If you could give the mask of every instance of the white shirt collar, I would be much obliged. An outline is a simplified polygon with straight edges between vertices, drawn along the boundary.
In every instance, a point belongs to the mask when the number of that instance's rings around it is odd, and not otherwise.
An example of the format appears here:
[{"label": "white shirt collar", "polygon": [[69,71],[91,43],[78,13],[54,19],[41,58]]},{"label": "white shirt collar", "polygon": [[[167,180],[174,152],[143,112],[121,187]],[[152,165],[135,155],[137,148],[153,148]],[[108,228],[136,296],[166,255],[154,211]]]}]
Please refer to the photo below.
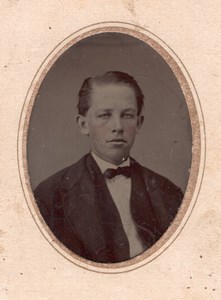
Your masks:
[{"label": "white shirt collar", "polygon": [[128,157],[129,158],[125,161],[124,161],[118,166],[115,165],[102,159],[95,154],[96,153],[91,152],[92,155],[94,159],[98,165],[102,173],[103,173],[109,168],[117,169],[118,167],[122,167],[129,166],[130,164],[130,158]]}]

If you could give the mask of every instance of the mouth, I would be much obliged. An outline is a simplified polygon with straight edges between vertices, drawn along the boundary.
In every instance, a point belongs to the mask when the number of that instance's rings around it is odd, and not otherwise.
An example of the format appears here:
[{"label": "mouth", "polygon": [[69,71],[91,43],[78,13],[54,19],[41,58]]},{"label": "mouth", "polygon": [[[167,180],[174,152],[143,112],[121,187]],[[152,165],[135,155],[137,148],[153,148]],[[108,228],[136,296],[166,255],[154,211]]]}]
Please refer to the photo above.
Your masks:
[{"label": "mouth", "polygon": [[120,145],[127,143],[126,142],[124,139],[120,138],[114,138],[116,139],[109,140],[108,143]]}]

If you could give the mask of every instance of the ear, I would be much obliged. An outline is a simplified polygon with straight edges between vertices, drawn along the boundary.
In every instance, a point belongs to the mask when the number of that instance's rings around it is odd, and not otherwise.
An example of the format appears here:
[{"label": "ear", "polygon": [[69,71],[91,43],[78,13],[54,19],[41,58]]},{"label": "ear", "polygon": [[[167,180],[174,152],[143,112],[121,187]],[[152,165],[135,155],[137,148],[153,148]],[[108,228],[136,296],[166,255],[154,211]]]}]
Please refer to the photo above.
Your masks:
[{"label": "ear", "polygon": [[82,115],[77,115],[76,120],[77,123],[79,127],[80,132],[85,135],[88,135],[89,133],[89,128],[86,117]]},{"label": "ear", "polygon": [[137,119],[137,128],[136,132],[138,133],[140,130],[142,126],[144,120],[144,116],[143,115],[139,115]]}]

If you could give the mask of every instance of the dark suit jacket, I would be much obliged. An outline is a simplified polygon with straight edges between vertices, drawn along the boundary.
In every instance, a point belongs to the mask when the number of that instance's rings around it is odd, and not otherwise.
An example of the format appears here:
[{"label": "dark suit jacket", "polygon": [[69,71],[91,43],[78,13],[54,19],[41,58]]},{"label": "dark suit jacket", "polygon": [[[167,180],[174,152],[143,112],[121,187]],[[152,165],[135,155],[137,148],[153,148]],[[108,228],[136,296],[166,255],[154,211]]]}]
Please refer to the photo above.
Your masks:
[{"label": "dark suit jacket", "polygon": [[[64,245],[75,253],[87,259],[98,262],[112,263],[123,261],[129,259],[129,243],[123,227],[119,213],[111,196],[104,178],[99,168],[91,155],[89,153],[75,164],[60,171],[44,181],[37,187],[34,193],[38,206],[43,217],[53,233]],[[167,179],[140,165],[135,160],[131,159],[132,174],[131,179],[132,186],[131,193],[131,213],[144,246],[145,250],[149,248],[164,234],[177,212],[183,198],[182,191]]]}]

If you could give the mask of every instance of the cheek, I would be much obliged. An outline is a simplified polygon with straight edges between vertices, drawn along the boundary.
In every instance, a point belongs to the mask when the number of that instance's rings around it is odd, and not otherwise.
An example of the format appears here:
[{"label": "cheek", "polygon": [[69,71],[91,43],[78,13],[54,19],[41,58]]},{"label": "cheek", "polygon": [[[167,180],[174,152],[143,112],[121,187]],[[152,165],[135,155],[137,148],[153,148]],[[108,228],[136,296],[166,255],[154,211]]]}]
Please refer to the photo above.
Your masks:
[{"label": "cheek", "polygon": [[106,129],[103,125],[98,125],[96,126],[92,126],[94,127],[90,129],[90,138],[91,140],[96,142],[97,143],[102,143],[102,142],[104,139],[106,135],[107,130]]},{"label": "cheek", "polygon": [[135,136],[137,131],[137,127],[133,125],[129,125],[124,127],[124,131],[128,136],[129,137],[132,139],[134,139]]}]

